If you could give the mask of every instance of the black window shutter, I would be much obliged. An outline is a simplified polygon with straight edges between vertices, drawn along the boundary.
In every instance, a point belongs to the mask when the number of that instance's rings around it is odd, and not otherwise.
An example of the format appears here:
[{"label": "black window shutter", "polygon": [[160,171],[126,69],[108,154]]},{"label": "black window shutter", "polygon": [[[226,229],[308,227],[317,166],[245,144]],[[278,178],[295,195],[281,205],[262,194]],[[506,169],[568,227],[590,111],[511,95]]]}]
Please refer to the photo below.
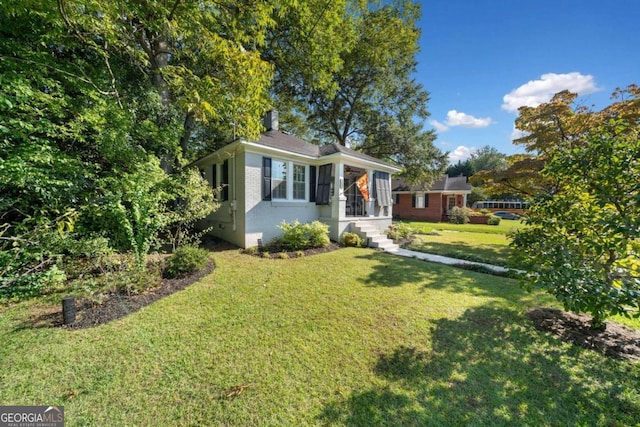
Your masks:
[{"label": "black window shutter", "polygon": [[223,162],[222,167],[221,185],[223,186],[222,189],[222,201],[228,201],[229,199],[229,161],[228,159]]},{"label": "black window shutter", "polygon": [[416,195],[414,192],[412,195],[412,208],[415,208],[416,206]]},{"label": "black window shutter", "polygon": [[427,208],[429,207],[429,195],[430,194],[426,193],[424,195],[424,207]]},{"label": "black window shutter", "polygon": [[211,183],[213,188],[217,187],[217,166],[216,164],[212,164],[212,178]]},{"label": "black window shutter", "polygon": [[271,200],[271,158],[263,157],[262,172],[262,178],[263,176],[262,185],[262,200]]},{"label": "black window shutter", "polygon": [[328,164],[322,165],[319,168],[316,196],[316,205],[325,205],[329,204],[330,194],[330,190],[332,170],[332,164]]},{"label": "black window shutter", "polygon": [[309,181],[309,201],[311,202],[315,202],[316,200],[316,166],[310,166],[309,171],[310,178]]}]

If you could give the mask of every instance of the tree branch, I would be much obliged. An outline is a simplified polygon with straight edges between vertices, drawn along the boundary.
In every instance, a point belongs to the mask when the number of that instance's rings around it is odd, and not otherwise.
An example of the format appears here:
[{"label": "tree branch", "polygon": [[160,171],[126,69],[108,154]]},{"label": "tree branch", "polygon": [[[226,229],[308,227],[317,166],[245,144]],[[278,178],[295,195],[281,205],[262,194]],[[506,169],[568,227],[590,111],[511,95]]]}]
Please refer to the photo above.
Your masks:
[{"label": "tree branch", "polygon": [[107,91],[101,89],[92,81],[88,78],[70,72],[56,67],[45,63],[19,58],[11,56],[9,57],[0,55],[0,59],[7,59],[29,64],[40,65],[60,73],[77,79],[92,86],[98,92],[103,95],[117,95],[117,92],[113,92]]}]

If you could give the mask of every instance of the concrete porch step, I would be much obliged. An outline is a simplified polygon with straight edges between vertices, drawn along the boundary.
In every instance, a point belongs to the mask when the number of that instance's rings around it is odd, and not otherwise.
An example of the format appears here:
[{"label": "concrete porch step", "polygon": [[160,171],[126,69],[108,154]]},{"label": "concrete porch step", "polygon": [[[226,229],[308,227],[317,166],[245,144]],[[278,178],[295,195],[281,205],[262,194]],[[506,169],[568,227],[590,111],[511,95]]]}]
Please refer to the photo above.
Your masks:
[{"label": "concrete porch step", "polygon": [[399,249],[398,245],[394,244],[392,240],[389,239],[376,228],[368,224],[355,222],[351,224],[351,231],[357,234],[362,238],[366,240],[368,246],[386,251],[395,251]]}]

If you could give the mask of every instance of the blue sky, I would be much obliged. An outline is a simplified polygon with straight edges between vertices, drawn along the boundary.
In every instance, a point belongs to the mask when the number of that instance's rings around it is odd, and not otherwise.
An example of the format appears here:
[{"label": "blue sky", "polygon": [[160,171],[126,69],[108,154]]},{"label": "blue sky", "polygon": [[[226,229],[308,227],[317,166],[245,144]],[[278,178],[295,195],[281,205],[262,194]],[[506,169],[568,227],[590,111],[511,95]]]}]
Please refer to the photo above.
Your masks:
[{"label": "blue sky", "polygon": [[431,115],[426,126],[437,128],[438,133],[436,144],[440,149],[451,152],[450,161],[465,160],[474,148],[491,145],[507,155],[524,151],[511,143],[518,106],[544,103],[556,92],[567,89],[580,93],[579,102],[600,109],[610,103],[610,94],[617,88],[640,82],[640,0],[422,0],[421,38],[416,77],[432,95],[428,107]]}]

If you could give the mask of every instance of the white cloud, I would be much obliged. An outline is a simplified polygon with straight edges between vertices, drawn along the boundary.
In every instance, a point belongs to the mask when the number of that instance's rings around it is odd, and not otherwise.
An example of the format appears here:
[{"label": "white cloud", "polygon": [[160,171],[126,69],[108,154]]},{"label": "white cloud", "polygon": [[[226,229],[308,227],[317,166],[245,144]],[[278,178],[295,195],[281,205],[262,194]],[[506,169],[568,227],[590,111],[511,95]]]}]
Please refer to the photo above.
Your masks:
[{"label": "white cloud", "polygon": [[447,125],[436,120],[433,120],[429,122],[435,129],[438,132],[445,132],[450,129],[449,128]]},{"label": "white cloud", "polygon": [[467,160],[476,149],[471,147],[462,146],[458,146],[454,151],[450,152],[448,157],[449,163],[453,164],[459,161],[463,161]]},{"label": "white cloud", "polygon": [[447,118],[446,125],[451,126],[458,126],[472,128],[481,128],[489,126],[492,122],[492,119],[488,117],[486,118],[477,118],[471,115],[461,112],[454,110],[450,110],[447,114]]},{"label": "white cloud", "polygon": [[550,100],[555,94],[563,90],[568,90],[575,93],[584,94],[588,94],[598,90],[593,75],[583,75],[578,72],[570,72],[572,73],[561,74],[551,73],[543,74],[539,80],[533,80],[513,90],[503,97],[503,109],[510,112],[516,112],[519,107],[524,106],[535,107]]}]

